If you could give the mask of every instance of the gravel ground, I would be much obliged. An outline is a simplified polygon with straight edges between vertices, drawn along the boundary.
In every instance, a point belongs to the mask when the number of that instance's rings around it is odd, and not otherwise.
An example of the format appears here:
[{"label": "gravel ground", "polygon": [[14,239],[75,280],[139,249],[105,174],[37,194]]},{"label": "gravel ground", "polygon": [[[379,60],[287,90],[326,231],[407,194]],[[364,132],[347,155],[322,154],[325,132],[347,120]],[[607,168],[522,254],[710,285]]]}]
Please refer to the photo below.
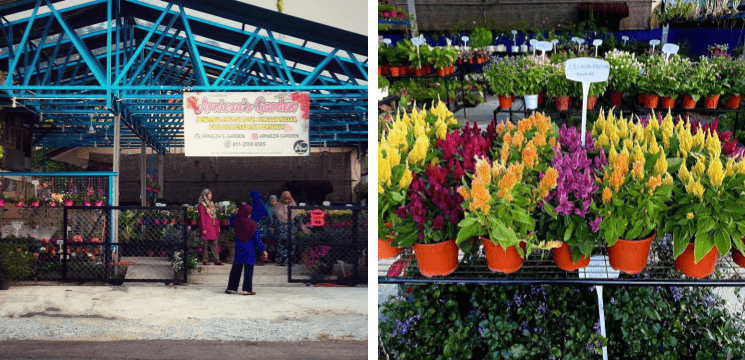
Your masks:
[{"label": "gravel ground", "polygon": [[256,341],[292,341],[338,339],[367,339],[367,318],[359,315],[348,315],[334,318],[333,322],[320,318],[303,321],[288,319],[284,321],[220,319],[194,319],[158,322],[138,320],[113,320],[97,318],[70,318],[39,316],[27,318],[0,318],[0,340],[87,340],[100,341],[123,340],[233,340]]}]

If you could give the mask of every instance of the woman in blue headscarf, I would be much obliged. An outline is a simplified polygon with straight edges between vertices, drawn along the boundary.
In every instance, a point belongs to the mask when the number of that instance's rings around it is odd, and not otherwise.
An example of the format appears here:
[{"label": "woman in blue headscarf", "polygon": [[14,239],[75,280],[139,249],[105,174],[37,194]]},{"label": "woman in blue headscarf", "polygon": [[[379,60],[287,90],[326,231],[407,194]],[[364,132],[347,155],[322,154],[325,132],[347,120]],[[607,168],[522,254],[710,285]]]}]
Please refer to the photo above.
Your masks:
[{"label": "woman in blue headscarf", "polygon": [[[267,236],[269,229],[271,226],[270,217],[265,204],[262,199],[261,193],[257,190],[253,190],[249,196],[252,202],[252,211],[249,218],[259,224],[258,230],[262,238]],[[266,260],[259,254],[257,254],[256,265],[258,266],[262,266]]]}]

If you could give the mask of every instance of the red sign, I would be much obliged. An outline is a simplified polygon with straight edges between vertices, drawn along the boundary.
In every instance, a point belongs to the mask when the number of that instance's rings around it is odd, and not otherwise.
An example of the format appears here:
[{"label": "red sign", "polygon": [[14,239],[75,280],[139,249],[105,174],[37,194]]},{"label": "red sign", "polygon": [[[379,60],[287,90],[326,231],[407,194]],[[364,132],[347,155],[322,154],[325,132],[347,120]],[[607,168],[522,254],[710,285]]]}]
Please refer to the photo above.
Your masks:
[{"label": "red sign", "polygon": [[324,211],[323,211],[319,209],[315,209],[310,212],[310,226],[325,226],[325,218],[324,220],[325,215]]}]

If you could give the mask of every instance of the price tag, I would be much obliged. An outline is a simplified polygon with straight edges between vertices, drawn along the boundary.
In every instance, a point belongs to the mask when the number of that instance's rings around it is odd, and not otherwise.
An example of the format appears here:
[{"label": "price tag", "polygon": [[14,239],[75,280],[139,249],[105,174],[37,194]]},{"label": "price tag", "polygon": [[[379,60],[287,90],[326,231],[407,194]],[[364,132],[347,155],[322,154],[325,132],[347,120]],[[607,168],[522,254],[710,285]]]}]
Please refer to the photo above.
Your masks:
[{"label": "price tag", "polygon": [[565,74],[566,78],[572,81],[582,82],[583,93],[582,124],[581,138],[583,148],[585,145],[585,140],[587,113],[587,101],[589,90],[591,83],[607,81],[610,70],[610,66],[608,62],[600,59],[590,58],[580,58],[570,59],[565,62]]},{"label": "price tag", "polygon": [[420,46],[422,45],[422,41],[418,38],[411,38],[411,40],[412,44],[416,46]]}]

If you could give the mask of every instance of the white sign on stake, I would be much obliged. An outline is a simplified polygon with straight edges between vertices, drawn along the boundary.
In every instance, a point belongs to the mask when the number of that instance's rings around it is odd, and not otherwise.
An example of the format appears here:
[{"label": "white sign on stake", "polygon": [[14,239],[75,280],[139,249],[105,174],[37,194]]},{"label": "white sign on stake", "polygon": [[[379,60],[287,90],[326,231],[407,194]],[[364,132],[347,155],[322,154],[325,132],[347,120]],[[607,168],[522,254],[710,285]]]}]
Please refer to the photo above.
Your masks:
[{"label": "white sign on stake", "polygon": [[582,83],[583,93],[582,122],[581,140],[584,149],[585,144],[585,140],[587,113],[587,105],[590,83],[607,81],[610,70],[610,66],[608,62],[600,59],[590,58],[580,58],[570,59],[565,62],[565,72],[566,78],[572,81],[577,81]]},{"label": "white sign on stake", "polygon": [[652,52],[654,52],[656,46],[660,44],[660,40],[656,39],[654,40],[650,40],[649,44],[652,46]]},{"label": "white sign on stake", "polygon": [[593,46],[595,46],[595,57],[599,56],[598,55],[598,47],[604,42],[600,39],[595,39],[593,42]]},{"label": "white sign on stake", "polygon": [[629,37],[627,36],[623,36],[621,37],[624,42],[624,46],[625,44],[626,46],[629,39]]},{"label": "white sign on stake", "polygon": [[669,59],[670,54],[677,54],[679,50],[679,46],[675,44],[671,43],[667,43],[662,46],[662,52],[666,54],[666,60]]},{"label": "white sign on stake", "polygon": [[554,50],[556,50],[557,44],[558,46],[559,40],[557,39],[553,39],[551,42],[552,46],[553,44]]},{"label": "white sign on stake", "polygon": [[[590,258],[588,266],[579,270],[579,278],[597,278],[601,279],[618,278],[620,272],[612,269],[609,265],[608,256],[600,255],[595,255]],[[606,337],[603,295],[602,296],[603,286],[596,286],[595,288],[598,296],[599,314],[599,319],[601,336]],[[608,360],[608,355],[607,346],[603,346],[603,359]]]},{"label": "white sign on stake", "polygon": [[310,156],[309,134],[309,103],[310,97],[308,92],[184,92],[183,96],[185,156],[216,157],[282,156]]},{"label": "white sign on stake", "polygon": [[549,42],[543,41],[540,41],[536,42],[535,47],[536,49],[542,51],[542,55],[545,59],[546,56],[546,52],[551,50],[553,49],[553,45]]},{"label": "white sign on stake", "polygon": [[537,39],[531,39],[530,38],[529,43],[533,49],[533,56],[535,56],[536,52],[536,48],[535,46],[538,41]]},{"label": "white sign on stake", "polygon": [[470,39],[469,36],[462,36],[462,38],[461,39],[464,44],[464,46],[467,46],[467,42],[468,43]]},{"label": "white sign on stake", "polygon": [[[416,46],[418,59],[420,54],[419,49],[422,44],[422,42],[420,38],[411,38],[411,40],[412,44]],[[418,64],[420,69],[422,66],[421,61],[421,59]]]},{"label": "white sign on stake", "polygon": [[585,40],[581,38],[579,38],[578,37],[577,42],[579,45],[579,50],[577,51],[581,51],[582,50],[582,46],[585,42]]},{"label": "white sign on stake", "polygon": [[512,30],[511,32],[513,35],[513,46],[516,46],[516,40],[517,30]]},{"label": "white sign on stake", "polygon": [[390,46],[390,45],[392,42],[392,40],[388,38],[384,38],[383,41],[386,45],[386,46]]}]

